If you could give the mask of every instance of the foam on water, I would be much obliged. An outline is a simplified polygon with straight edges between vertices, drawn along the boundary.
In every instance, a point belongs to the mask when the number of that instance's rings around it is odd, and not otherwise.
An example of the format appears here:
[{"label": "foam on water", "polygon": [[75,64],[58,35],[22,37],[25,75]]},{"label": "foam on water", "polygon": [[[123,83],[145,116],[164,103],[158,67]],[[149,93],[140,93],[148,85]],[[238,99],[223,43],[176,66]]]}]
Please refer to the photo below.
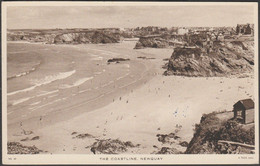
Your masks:
[{"label": "foam on water", "polygon": [[65,72],[61,72],[57,74],[44,77],[43,79],[33,80],[32,81],[34,85],[28,88],[27,88],[20,90],[8,93],[7,94],[8,96],[13,95],[19,93],[30,91],[36,88],[37,87],[51,83],[58,80],[64,79],[70,76],[76,72],[76,70],[71,70],[73,71]]},{"label": "foam on water", "polygon": [[91,90],[90,88],[88,89],[84,89],[86,90],[79,91],[79,93],[83,93]]},{"label": "foam on water", "polygon": [[7,94],[8,96],[13,95],[19,93],[33,90],[36,86],[34,86],[20,90],[8,93]]},{"label": "foam on water", "polygon": [[16,105],[22,103],[31,99],[31,97],[26,97],[28,98],[23,98],[15,101],[11,104],[13,105]]},{"label": "foam on water", "polygon": [[36,70],[36,67],[40,65],[40,63],[39,63],[35,65],[36,66],[27,71],[19,73],[19,74],[12,76],[8,77],[7,80],[14,78],[16,78],[24,76]]},{"label": "foam on water", "polygon": [[62,85],[61,89],[63,89],[75,87],[81,85],[87,81],[92,79],[95,77],[85,77],[87,78],[83,78],[78,80],[71,85],[65,84],[66,85]]},{"label": "foam on water", "polygon": [[103,57],[99,57],[101,56],[94,58],[90,59],[93,60],[97,60],[95,61],[103,60]]},{"label": "foam on water", "polygon": [[32,80],[32,81],[36,86],[40,86],[43,85],[48,84],[54,81],[64,79],[70,76],[76,72],[76,70],[72,70],[72,71],[59,73],[54,75],[50,75],[43,78],[44,79]]},{"label": "foam on water", "polygon": [[52,91],[51,91],[37,95],[37,97],[44,96],[46,95],[55,93],[59,91],[60,90],[54,90]]},{"label": "foam on water", "polygon": [[36,97],[39,97],[51,94],[58,92],[58,90],[53,90],[55,91],[52,91],[44,93],[31,97],[24,98],[16,100],[12,103],[12,105],[16,105],[24,102]]},{"label": "foam on water", "polygon": [[44,107],[52,104],[60,101],[65,100],[68,98],[66,97],[63,98],[54,100],[54,101],[46,103],[46,104],[41,105],[37,107],[29,108],[31,111],[32,112],[36,110]]},{"label": "foam on water", "polygon": [[99,55],[91,54],[90,55],[90,56],[95,57],[97,57]]},{"label": "foam on water", "polygon": [[128,73],[122,76],[117,78],[116,80],[119,80],[129,75],[131,73]]},{"label": "foam on water", "polygon": [[120,55],[117,53],[105,50],[97,49],[90,49],[93,50],[98,51],[112,55]]},{"label": "foam on water", "polygon": [[30,51],[14,51],[12,52],[8,52],[8,54],[13,54],[26,53]]},{"label": "foam on water", "polygon": [[35,102],[29,105],[36,105],[42,102],[40,101],[36,101],[38,102]]}]

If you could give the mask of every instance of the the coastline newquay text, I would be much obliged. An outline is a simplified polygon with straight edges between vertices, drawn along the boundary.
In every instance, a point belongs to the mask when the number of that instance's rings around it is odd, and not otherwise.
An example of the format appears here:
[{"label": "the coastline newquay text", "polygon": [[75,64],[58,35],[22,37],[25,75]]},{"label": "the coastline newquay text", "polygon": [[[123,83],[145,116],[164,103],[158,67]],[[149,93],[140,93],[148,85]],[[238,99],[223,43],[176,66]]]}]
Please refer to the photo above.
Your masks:
[{"label": "the coastline newquay text", "polygon": [[163,157],[101,157],[98,159],[105,161],[132,161],[130,160],[135,161],[141,160],[146,161],[159,161],[163,160]]}]

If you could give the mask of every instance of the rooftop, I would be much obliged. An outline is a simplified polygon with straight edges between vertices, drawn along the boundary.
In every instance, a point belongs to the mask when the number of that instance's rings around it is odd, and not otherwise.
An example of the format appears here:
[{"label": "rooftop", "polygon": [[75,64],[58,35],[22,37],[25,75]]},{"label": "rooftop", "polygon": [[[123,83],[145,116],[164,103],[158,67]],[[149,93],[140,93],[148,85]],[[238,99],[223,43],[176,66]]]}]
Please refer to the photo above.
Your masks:
[{"label": "rooftop", "polygon": [[254,101],[251,99],[245,99],[243,100],[239,100],[235,105],[239,103],[241,103],[244,107],[246,110],[251,109],[255,108],[254,107]]}]

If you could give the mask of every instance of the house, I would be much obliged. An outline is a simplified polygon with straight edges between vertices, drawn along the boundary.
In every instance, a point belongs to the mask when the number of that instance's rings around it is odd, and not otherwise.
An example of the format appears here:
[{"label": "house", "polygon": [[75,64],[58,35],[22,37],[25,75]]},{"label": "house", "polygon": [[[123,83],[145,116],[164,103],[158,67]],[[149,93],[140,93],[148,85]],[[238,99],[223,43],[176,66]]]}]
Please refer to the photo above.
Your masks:
[{"label": "house", "polygon": [[177,33],[179,35],[183,35],[188,33],[190,31],[188,29],[184,28],[178,28]]},{"label": "house", "polygon": [[233,105],[234,117],[234,118],[238,120],[243,124],[253,123],[254,121],[254,101],[251,99],[243,99],[245,100],[240,100],[236,103]]},{"label": "house", "polygon": [[236,31],[237,34],[241,34],[248,35],[253,33],[253,29],[252,26],[254,25],[246,24],[237,24]]}]

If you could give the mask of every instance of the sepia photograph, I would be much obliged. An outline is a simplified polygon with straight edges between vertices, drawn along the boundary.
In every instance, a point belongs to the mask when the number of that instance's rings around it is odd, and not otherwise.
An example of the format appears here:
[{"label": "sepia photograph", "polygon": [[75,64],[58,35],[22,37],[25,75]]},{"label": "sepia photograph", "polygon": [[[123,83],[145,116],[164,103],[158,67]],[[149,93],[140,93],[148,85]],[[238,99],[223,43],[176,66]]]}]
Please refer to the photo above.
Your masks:
[{"label": "sepia photograph", "polygon": [[96,2],[2,2],[2,141],[3,164],[152,164],[259,164],[259,151],[258,60],[258,2]]}]

